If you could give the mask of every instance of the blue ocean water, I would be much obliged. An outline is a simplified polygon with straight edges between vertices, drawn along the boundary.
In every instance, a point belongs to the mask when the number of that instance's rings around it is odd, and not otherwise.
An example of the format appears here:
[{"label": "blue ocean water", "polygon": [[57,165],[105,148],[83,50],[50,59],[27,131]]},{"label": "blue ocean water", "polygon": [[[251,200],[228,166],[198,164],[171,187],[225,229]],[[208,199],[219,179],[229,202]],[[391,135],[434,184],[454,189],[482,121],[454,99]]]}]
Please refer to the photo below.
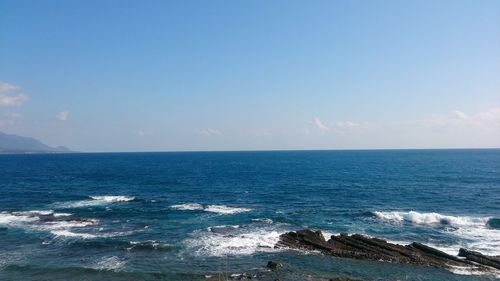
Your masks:
[{"label": "blue ocean water", "polygon": [[348,277],[366,280],[496,280],[498,275],[471,275],[467,272],[452,272],[438,269],[327,257],[320,254],[272,248],[282,233],[307,227],[321,230],[328,234],[344,232],[372,235],[403,244],[417,240],[456,255],[460,246],[492,255],[500,255],[500,229],[497,223],[500,216],[500,149],[480,150],[385,150],[361,151],[215,152],[63,154],[41,155],[0,155],[0,280],[207,280],[214,276],[247,273],[257,276],[257,280],[274,280],[276,273],[267,271],[265,267],[268,260],[278,260],[285,265],[279,273],[281,280],[325,280],[336,277]]}]

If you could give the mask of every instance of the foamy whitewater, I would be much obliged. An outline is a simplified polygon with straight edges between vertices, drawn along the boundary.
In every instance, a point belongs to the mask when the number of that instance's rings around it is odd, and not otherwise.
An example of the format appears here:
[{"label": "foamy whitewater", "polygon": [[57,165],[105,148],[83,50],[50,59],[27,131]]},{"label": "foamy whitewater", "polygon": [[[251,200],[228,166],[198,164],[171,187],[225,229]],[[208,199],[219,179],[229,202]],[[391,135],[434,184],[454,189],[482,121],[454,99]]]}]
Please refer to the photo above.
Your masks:
[{"label": "foamy whitewater", "polygon": [[[331,279],[372,280],[431,280],[448,281],[500,280],[498,271],[485,272],[467,268],[453,268],[449,270],[325,256],[320,253],[274,248],[282,233],[305,228],[321,230],[325,238],[342,233],[358,233],[405,245],[415,241],[437,248],[456,256],[460,247],[490,255],[500,255],[500,150],[409,150],[246,152],[61,154],[53,155],[0,155],[0,280],[49,281],[83,280],[106,281],[165,280],[173,281],[244,280],[251,275],[252,280],[322,281]],[[265,267],[270,260],[284,264],[279,272]]]},{"label": "foamy whitewater", "polygon": [[100,206],[120,202],[126,202],[131,201],[135,199],[134,197],[126,196],[122,196],[118,195],[118,196],[107,195],[105,196],[89,196],[90,199],[66,202],[60,202],[53,204],[58,208],[78,208],[94,206]]},{"label": "foamy whitewater", "polygon": [[488,223],[493,217],[450,216],[452,215],[445,215],[433,212],[429,213],[422,213],[414,211],[404,212],[397,211],[389,212],[381,212],[377,211],[373,214],[379,219],[399,223],[405,223],[421,225],[434,228],[446,235],[457,237],[460,242],[456,244],[448,245],[431,243],[431,245],[452,255],[457,255],[459,248],[465,248],[493,256],[500,255],[500,229],[489,228]]},{"label": "foamy whitewater", "polygon": [[[272,228],[241,228],[233,226],[217,226],[203,231],[197,231],[192,234],[193,238],[188,239],[184,241],[188,250],[193,252],[199,256],[210,256],[221,257],[230,256],[251,255],[260,252],[267,252],[278,251],[274,247],[279,240],[280,234],[284,233]],[[218,228],[226,231],[213,231]]]},{"label": "foamy whitewater", "polygon": [[169,206],[172,208],[177,210],[188,211],[193,211],[202,210],[206,212],[210,212],[225,215],[234,214],[251,211],[252,209],[248,208],[238,207],[232,207],[224,205],[208,205],[204,207],[203,205],[196,203],[188,203],[184,204],[181,204]]}]

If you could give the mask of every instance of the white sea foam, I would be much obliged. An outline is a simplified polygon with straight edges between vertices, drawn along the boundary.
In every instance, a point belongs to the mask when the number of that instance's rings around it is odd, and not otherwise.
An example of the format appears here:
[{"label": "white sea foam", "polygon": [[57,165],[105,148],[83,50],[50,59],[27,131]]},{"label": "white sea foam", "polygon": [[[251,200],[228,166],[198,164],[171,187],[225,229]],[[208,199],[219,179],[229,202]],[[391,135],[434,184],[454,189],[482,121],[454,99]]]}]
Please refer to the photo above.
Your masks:
[{"label": "white sea foam", "polygon": [[231,207],[224,205],[209,205],[203,209],[205,210],[203,211],[221,214],[235,214],[239,213],[252,211],[253,210],[249,208],[237,207]]},{"label": "white sea foam", "polygon": [[72,214],[70,213],[53,213],[53,216],[56,217],[63,217],[72,216]]},{"label": "white sea foam", "polygon": [[49,232],[58,237],[64,236],[65,237],[77,237],[86,239],[96,237],[95,235],[87,233],[82,233],[71,231],[76,228],[83,228],[99,224],[99,220],[93,219],[74,219],[72,220],[60,219],[60,217],[65,217],[73,215],[69,213],[56,213],[51,210],[34,210],[32,211],[4,212],[0,212],[0,225],[12,228],[18,228],[33,231],[44,231]]},{"label": "white sea foam", "polygon": [[332,236],[336,236],[340,234],[340,233],[335,232],[325,231],[322,230],[322,233],[325,239],[326,240],[328,241],[331,237]]},{"label": "white sea foam", "polygon": [[54,206],[58,208],[80,208],[85,207],[100,206],[115,203],[123,202],[127,202],[131,201],[135,199],[135,197],[129,196],[123,196],[119,195],[119,196],[106,195],[104,196],[90,196],[90,199],[74,201],[55,203]]},{"label": "white sea foam", "polygon": [[34,210],[30,211],[0,212],[0,225],[9,226],[20,226],[39,221],[41,217],[47,218],[54,217],[69,216],[72,214],[66,213],[56,213],[52,210]]},{"label": "white sea foam", "polygon": [[131,201],[135,199],[135,197],[127,196],[90,196],[91,198],[95,200],[102,201],[110,203],[117,202],[126,202]]},{"label": "white sea foam", "polygon": [[273,222],[273,220],[268,218],[255,218],[257,219],[252,219],[253,222],[259,223],[272,224]]},{"label": "white sea foam", "polygon": [[222,225],[218,226],[215,226],[209,227],[208,226],[207,231],[217,233],[226,233],[231,231],[240,227],[239,225]]},{"label": "white sea foam", "polygon": [[449,270],[453,273],[460,275],[476,275],[491,276],[495,278],[500,278],[500,270],[496,270],[492,269],[491,271],[485,271],[482,269],[478,267],[468,267],[454,266],[450,266]]},{"label": "white sea foam", "polygon": [[38,216],[37,216],[25,214],[21,214],[13,212],[1,212],[0,215],[0,225],[9,226],[32,222],[40,220]]},{"label": "white sea foam", "polygon": [[33,210],[29,211],[14,212],[15,214],[28,215],[37,215],[46,216],[53,215],[54,213],[54,211],[52,210]]},{"label": "white sea foam", "polygon": [[100,232],[96,233],[80,232],[75,232],[73,228],[68,228],[70,229],[59,229],[51,230],[50,233],[57,237],[78,238],[87,239],[102,238],[119,237],[128,236],[138,232],[140,232],[140,230],[135,230],[119,232]]},{"label": "white sea foam", "polygon": [[184,210],[182,211],[191,210],[202,210],[204,209],[202,205],[197,203],[188,203],[184,204],[174,205],[170,206],[170,207],[177,210]]},{"label": "white sea foam", "polygon": [[88,239],[97,238],[98,236],[93,234],[85,233],[81,233],[73,232],[69,230],[54,230],[50,232],[57,237],[68,237],[79,238]]},{"label": "white sea foam", "polygon": [[485,226],[490,217],[480,217],[460,216],[456,216],[444,215],[437,213],[433,212],[427,213],[422,213],[413,211],[405,212],[394,211],[392,212],[374,212],[375,216],[380,219],[393,221],[400,222],[408,222],[416,224],[431,225],[439,225],[437,224],[456,226],[456,227],[465,226]]},{"label": "white sea foam", "polygon": [[434,212],[430,213],[422,213],[413,211],[407,212],[402,212],[395,211],[391,212],[373,212],[377,218],[398,223],[405,222],[431,227],[440,226],[440,231],[448,235],[454,236],[460,239],[460,243],[452,245],[434,243],[428,244],[449,254],[456,255],[461,247],[480,252],[489,255],[500,255],[500,230],[490,228],[486,225],[490,217],[455,216],[439,214]]},{"label": "white sea foam", "polygon": [[77,228],[89,226],[94,226],[98,224],[100,220],[92,219],[88,219],[84,220],[70,220],[54,221],[46,222],[43,226],[44,228],[51,229],[60,229]]},{"label": "white sea foam", "polygon": [[123,260],[116,256],[111,256],[109,257],[104,257],[95,263],[95,265],[91,267],[95,269],[102,270],[119,271],[125,267],[126,263],[127,262]]},{"label": "white sea foam", "polygon": [[190,251],[200,256],[214,256],[218,257],[223,256],[228,256],[251,255],[257,252],[273,252],[279,250],[274,248],[275,244],[279,241],[279,237],[283,232],[276,229],[264,228],[232,228],[232,231],[222,233],[209,231],[198,231],[193,234],[194,237],[186,240],[184,242],[186,246]]},{"label": "white sea foam", "polygon": [[200,210],[207,212],[215,213],[224,215],[241,213],[244,212],[252,211],[252,209],[248,208],[238,207],[234,207],[223,205],[210,205],[204,206],[200,204],[196,203],[184,203],[186,204],[173,205],[169,206],[174,209],[183,211]]}]

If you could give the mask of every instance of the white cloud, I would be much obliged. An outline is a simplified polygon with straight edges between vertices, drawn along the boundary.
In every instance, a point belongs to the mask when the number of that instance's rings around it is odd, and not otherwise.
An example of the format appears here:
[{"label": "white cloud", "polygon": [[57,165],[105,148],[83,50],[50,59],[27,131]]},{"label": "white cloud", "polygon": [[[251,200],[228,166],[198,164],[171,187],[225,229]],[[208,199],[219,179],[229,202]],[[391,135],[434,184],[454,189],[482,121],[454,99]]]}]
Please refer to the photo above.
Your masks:
[{"label": "white cloud", "polygon": [[28,100],[28,96],[22,92],[21,88],[18,86],[3,82],[0,81],[0,107],[13,107],[22,105],[22,104]]},{"label": "white cloud", "polygon": [[0,80],[0,92],[12,91],[19,90],[20,90],[20,87],[16,85],[13,85],[8,83],[2,82]]},{"label": "white cloud", "polygon": [[325,132],[329,130],[329,127],[328,127],[324,124],[322,122],[317,116],[314,120],[314,123],[317,129],[323,132]]},{"label": "white cloud", "polygon": [[338,121],[334,124],[337,128],[338,129],[367,129],[370,124],[366,121],[364,121],[360,123],[352,121]]},{"label": "white cloud", "polygon": [[485,121],[500,121],[500,107],[495,107],[497,108],[492,108],[488,110],[481,112],[480,112],[475,115],[474,116],[475,119]]},{"label": "white cloud", "polygon": [[468,118],[468,116],[463,112],[458,110],[454,110],[453,112],[456,118],[463,120],[467,120]]},{"label": "white cloud", "polygon": [[222,133],[222,132],[216,129],[210,128],[205,128],[207,129],[200,130],[199,133],[203,135],[208,136],[221,135]]},{"label": "white cloud", "polygon": [[450,113],[446,114],[433,114],[430,119],[422,121],[423,124],[440,127],[454,127],[473,126],[471,127],[494,125],[500,125],[500,107],[496,107],[484,111],[478,112],[474,114],[467,114],[459,110],[455,110]]},{"label": "white cloud", "polygon": [[60,112],[57,116],[59,120],[60,119],[62,121],[66,121],[68,119],[69,113],[68,111],[64,111]]},{"label": "white cloud", "polygon": [[141,130],[139,130],[135,133],[137,133],[137,135],[141,136],[141,137],[145,135],[145,133]]}]

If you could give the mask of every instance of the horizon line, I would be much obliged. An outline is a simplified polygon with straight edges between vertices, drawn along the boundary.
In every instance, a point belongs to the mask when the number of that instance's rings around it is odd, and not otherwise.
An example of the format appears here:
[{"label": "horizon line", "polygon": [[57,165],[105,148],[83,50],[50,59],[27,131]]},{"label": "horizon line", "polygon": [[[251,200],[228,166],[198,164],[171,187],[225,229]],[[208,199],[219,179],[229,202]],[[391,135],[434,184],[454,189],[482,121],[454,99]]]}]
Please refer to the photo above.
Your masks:
[{"label": "horizon line", "polygon": [[23,154],[21,155],[34,154],[98,154],[141,153],[226,153],[249,152],[319,152],[352,151],[403,151],[416,150],[414,151],[423,150],[499,150],[500,147],[484,147],[482,148],[459,147],[455,148],[350,148],[320,149],[266,149],[244,150],[174,150],[152,151],[80,151],[58,152],[42,152],[44,151],[36,152],[37,151],[29,152],[0,152],[0,155],[15,155]]}]

